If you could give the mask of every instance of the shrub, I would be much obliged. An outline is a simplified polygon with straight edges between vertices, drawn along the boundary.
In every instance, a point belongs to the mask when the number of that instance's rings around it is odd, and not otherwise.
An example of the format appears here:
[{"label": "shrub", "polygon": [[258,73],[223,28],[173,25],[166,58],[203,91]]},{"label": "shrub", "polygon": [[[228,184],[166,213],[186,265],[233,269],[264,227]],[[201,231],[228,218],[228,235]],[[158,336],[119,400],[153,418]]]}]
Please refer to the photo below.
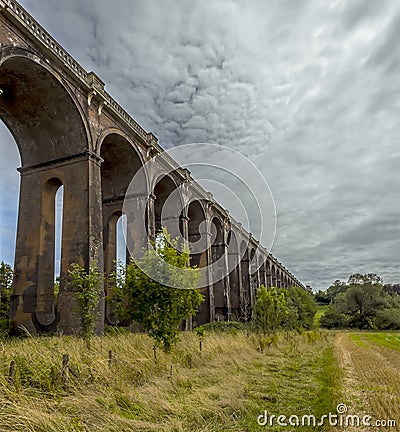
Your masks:
[{"label": "shrub", "polygon": [[94,334],[96,324],[99,317],[99,312],[97,312],[103,289],[103,277],[96,266],[91,266],[89,272],[86,272],[79,264],[74,264],[69,272],[71,282],[76,289],[76,297],[80,307],[81,315],[82,333],[84,337],[89,337]]},{"label": "shrub", "polygon": [[[170,351],[172,347],[178,340],[179,330],[182,321],[195,314],[199,306],[204,299],[200,292],[196,287],[200,276],[199,269],[189,266],[190,252],[186,246],[182,251],[178,250],[178,239],[172,240],[165,227],[158,235],[153,247],[145,251],[143,257],[138,263],[132,262],[127,266],[124,281],[115,284],[114,288],[118,315],[121,322],[131,319],[141,324],[142,328],[155,340],[156,344],[161,345],[165,351]],[[156,274],[166,283],[161,283],[150,276]]]}]

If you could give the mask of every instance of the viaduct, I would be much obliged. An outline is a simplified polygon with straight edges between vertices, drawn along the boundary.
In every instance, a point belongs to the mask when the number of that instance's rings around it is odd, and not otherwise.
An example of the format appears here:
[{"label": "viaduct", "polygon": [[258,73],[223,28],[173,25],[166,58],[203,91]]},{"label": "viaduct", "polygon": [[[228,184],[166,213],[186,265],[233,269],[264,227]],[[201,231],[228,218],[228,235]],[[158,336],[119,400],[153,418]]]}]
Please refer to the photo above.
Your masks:
[{"label": "viaduct", "polygon": [[[15,328],[22,325],[32,333],[55,331],[65,334],[79,332],[81,322],[75,294],[68,281],[68,271],[75,262],[87,268],[95,262],[106,275],[112,270],[116,256],[116,224],[123,211],[123,201],[131,179],[148,161],[157,156],[160,162],[156,168],[146,173],[150,194],[135,197],[146,213],[147,235],[153,239],[160,226],[162,208],[168,197],[178,186],[184,186],[181,196],[182,205],[175,214],[182,235],[190,244],[206,233],[206,246],[202,252],[192,254],[192,263],[204,267],[216,260],[230,266],[224,277],[218,278],[215,271],[208,271],[202,285],[205,300],[194,320],[195,326],[218,319],[239,319],[253,307],[257,287],[261,284],[280,287],[303,286],[292,274],[216,202],[213,197],[191,178],[190,172],[165,156],[154,135],[146,131],[105,91],[104,84],[94,72],[86,72],[49,34],[37,21],[14,0],[0,0],[0,117],[12,134],[18,147],[21,159],[19,208],[10,317],[11,326]],[[55,215],[55,194],[64,185],[60,291],[56,300],[54,293]],[[102,331],[104,323],[113,322],[113,310],[106,304],[105,295],[99,306],[101,313],[98,331]],[[205,226],[209,232],[201,233],[199,228]],[[107,280],[104,289],[107,294]]]}]

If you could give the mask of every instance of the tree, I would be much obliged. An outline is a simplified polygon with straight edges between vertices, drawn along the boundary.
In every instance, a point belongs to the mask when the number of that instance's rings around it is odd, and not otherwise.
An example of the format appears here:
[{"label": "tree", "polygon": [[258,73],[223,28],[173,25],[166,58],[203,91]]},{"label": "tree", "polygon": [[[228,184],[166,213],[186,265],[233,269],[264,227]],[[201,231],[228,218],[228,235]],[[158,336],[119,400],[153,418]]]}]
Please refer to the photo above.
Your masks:
[{"label": "tree", "polygon": [[315,292],[314,298],[318,305],[326,305],[330,304],[331,300],[331,299],[326,291],[319,290],[316,294]]},{"label": "tree", "polygon": [[391,308],[391,307],[386,309],[381,310],[377,310],[375,323],[377,328],[384,330],[400,330],[400,307]]},{"label": "tree", "polygon": [[99,317],[99,313],[96,313],[103,290],[102,282],[104,278],[96,266],[91,266],[88,273],[79,264],[74,264],[69,272],[71,282],[76,289],[76,295],[80,308],[81,315],[82,333],[85,338],[88,338],[94,334],[96,324]]},{"label": "tree", "polygon": [[308,292],[301,288],[296,286],[291,286],[288,290],[284,290],[287,297],[287,305],[289,309],[293,311],[291,315],[297,316],[297,324],[293,319],[290,327],[295,328],[302,327],[306,329],[312,328],[314,324],[314,318],[316,311],[316,304],[314,299],[312,295]]},{"label": "tree", "polygon": [[325,327],[329,328],[346,326],[361,329],[398,328],[400,321],[400,296],[393,293],[389,294],[384,290],[381,278],[377,275],[372,273],[366,274],[355,273],[349,277],[347,284],[337,281],[327,290],[335,293],[332,299],[331,307],[321,319],[320,324]]},{"label": "tree", "polygon": [[264,335],[267,334],[275,333],[279,327],[281,327],[289,313],[285,296],[283,292],[274,287],[267,288],[263,285],[261,285],[256,294],[255,315],[255,323],[260,328]]},{"label": "tree", "polygon": [[345,292],[336,298],[337,311],[350,315],[349,324],[352,327],[356,327],[360,329],[372,329],[376,328],[375,320],[377,312],[378,311],[389,307],[387,294],[385,294],[381,285],[363,282],[359,283],[353,282]]},{"label": "tree", "polygon": [[348,286],[345,282],[338,280],[336,280],[326,291],[327,298],[329,299],[329,303],[332,303],[338,294],[345,292],[347,290]]},{"label": "tree", "polygon": [[399,296],[400,299],[400,284],[385,284],[383,287],[384,291],[390,295],[394,297]]},{"label": "tree", "polygon": [[172,240],[167,230],[163,228],[150,248],[144,252],[143,256],[138,263],[131,261],[125,270],[125,281],[115,285],[118,318],[122,321],[129,319],[134,320],[141,324],[144,330],[155,340],[156,344],[161,345],[165,351],[169,351],[178,339],[179,331],[182,321],[195,314],[198,308],[204,299],[200,292],[196,287],[200,276],[200,270],[195,267],[190,267],[190,249],[184,245],[182,252],[178,250],[179,243],[177,239]]},{"label": "tree", "polygon": [[348,280],[348,285],[382,285],[382,278],[377,275],[373,273],[366,274],[362,275],[362,274],[357,273],[352,275],[351,275]]},{"label": "tree", "polygon": [[338,311],[333,305],[329,305],[324,313],[320,318],[319,322],[320,326],[329,329],[335,329],[348,327],[349,323],[349,319],[348,315]]},{"label": "tree", "polygon": [[11,266],[7,264],[2,261],[0,265],[0,332],[8,329],[9,314],[10,306],[10,299],[12,287],[13,273]]}]

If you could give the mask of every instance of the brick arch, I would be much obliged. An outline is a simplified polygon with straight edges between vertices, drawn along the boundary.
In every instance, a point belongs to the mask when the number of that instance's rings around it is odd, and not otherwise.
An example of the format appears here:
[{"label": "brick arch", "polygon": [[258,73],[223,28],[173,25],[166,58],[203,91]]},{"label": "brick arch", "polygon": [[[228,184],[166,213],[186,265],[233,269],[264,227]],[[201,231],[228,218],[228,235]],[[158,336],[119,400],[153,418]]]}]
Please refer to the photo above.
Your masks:
[{"label": "brick arch", "polygon": [[55,70],[38,56],[31,51],[23,48],[7,47],[0,50],[0,70],[1,74],[0,85],[2,92],[0,99],[0,117],[12,133],[20,152],[22,167],[28,167],[68,157],[85,151],[91,141],[87,119],[74,94]]}]

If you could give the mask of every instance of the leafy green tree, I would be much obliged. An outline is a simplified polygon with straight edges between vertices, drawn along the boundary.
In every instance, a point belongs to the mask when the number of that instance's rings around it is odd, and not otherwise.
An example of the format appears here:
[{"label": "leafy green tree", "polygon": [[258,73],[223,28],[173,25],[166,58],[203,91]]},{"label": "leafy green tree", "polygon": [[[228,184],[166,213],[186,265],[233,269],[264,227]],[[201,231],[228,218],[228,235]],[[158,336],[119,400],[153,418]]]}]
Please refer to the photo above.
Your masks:
[{"label": "leafy green tree", "polygon": [[344,292],[348,289],[348,284],[345,282],[338,280],[337,280],[326,290],[326,294],[328,301],[329,299],[329,303],[332,303],[336,297],[338,295]]},{"label": "leafy green tree", "polygon": [[2,261],[0,265],[0,332],[8,329],[9,314],[10,306],[10,299],[12,287],[13,273],[11,266],[7,264]]},{"label": "leafy green tree", "polygon": [[385,284],[383,287],[384,291],[390,295],[394,297],[399,297],[400,299],[400,284]]},{"label": "leafy green tree", "polygon": [[96,265],[91,266],[88,273],[79,264],[74,264],[69,272],[69,275],[72,283],[76,290],[76,297],[80,306],[82,330],[82,335],[86,338],[88,338],[94,334],[96,324],[99,318],[98,307],[103,291],[103,276]]},{"label": "leafy green tree", "polygon": [[280,328],[289,315],[285,294],[280,290],[274,287],[267,288],[263,285],[261,285],[256,294],[255,315],[255,322],[258,328],[260,328],[264,335],[274,333]]},{"label": "leafy green tree", "polygon": [[337,329],[344,328],[348,327],[349,323],[349,319],[348,315],[338,311],[333,305],[329,305],[329,306],[324,313],[320,318],[319,322],[320,326],[329,329]]},{"label": "leafy green tree", "polygon": [[326,291],[319,290],[316,294],[315,292],[314,298],[318,305],[326,305],[330,304],[331,300],[331,299]]},{"label": "leafy green tree", "polygon": [[377,328],[383,330],[400,330],[400,308],[398,307],[396,308],[389,308],[382,310],[378,310],[376,314],[375,321]]},{"label": "leafy green tree", "polygon": [[358,283],[355,279],[346,291],[338,296],[336,300],[336,307],[339,313],[344,313],[350,315],[349,320],[349,326],[361,329],[372,329],[376,328],[375,320],[377,311],[382,310],[389,307],[388,297],[386,293],[384,293],[382,285],[375,283],[368,283],[366,282]]},{"label": "leafy green tree", "polygon": [[382,278],[377,275],[373,273],[366,274],[362,275],[362,274],[357,273],[352,275],[351,275],[348,280],[348,284],[349,286],[356,285],[382,285]]},{"label": "leafy green tree", "polygon": [[186,246],[179,252],[178,247],[178,239],[172,239],[164,227],[153,244],[153,248],[146,250],[142,258],[138,264],[133,261],[127,266],[123,283],[116,284],[117,311],[120,321],[133,320],[141,324],[143,328],[155,341],[157,345],[161,345],[165,351],[169,351],[178,339],[180,326],[183,321],[196,313],[198,308],[204,299],[199,289],[196,288],[200,275],[200,270],[195,267],[190,267],[190,250]]},{"label": "leafy green tree", "polygon": [[[284,290],[287,298],[287,306],[291,311],[292,318],[289,323],[291,328],[294,329],[302,328],[309,329],[313,327],[314,323],[314,317],[317,309],[315,301],[313,295],[301,288],[296,286],[292,286],[288,290]],[[297,320],[293,318],[296,316]]]},{"label": "leafy green tree", "polygon": [[377,275],[372,273],[368,274],[361,274],[357,273],[350,276],[347,283],[336,281],[334,286],[330,287],[331,291],[335,291],[330,308],[320,320],[320,325],[329,328],[339,328],[344,326],[362,329],[382,329],[389,328],[394,329],[399,328],[400,320],[400,297],[393,291],[384,290],[382,279]]}]

